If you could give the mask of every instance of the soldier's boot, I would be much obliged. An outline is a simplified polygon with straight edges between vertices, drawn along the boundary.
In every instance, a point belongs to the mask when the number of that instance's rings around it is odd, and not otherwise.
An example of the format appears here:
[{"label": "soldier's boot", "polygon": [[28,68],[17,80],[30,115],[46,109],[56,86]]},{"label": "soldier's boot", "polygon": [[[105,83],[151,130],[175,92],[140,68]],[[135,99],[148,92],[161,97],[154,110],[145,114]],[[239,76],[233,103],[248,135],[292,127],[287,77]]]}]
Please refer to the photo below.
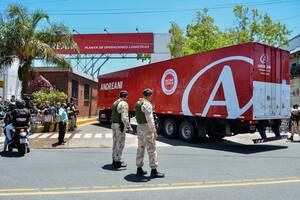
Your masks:
[{"label": "soldier's boot", "polygon": [[114,168],[118,168],[118,162],[117,161],[113,161],[112,164],[112,165]]},{"label": "soldier's boot", "polygon": [[138,167],[137,170],[136,175],[139,176],[143,176],[147,174],[147,171],[145,171],[141,168],[143,167]]},{"label": "soldier's boot", "polygon": [[127,164],[126,163],[122,161],[123,162],[119,161],[118,164],[119,162],[119,168],[123,168],[127,167]]},{"label": "soldier's boot", "polygon": [[123,168],[127,167],[127,164],[123,162],[119,161],[113,161],[112,165],[114,166],[112,167],[119,168]]},{"label": "soldier's boot", "polygon": [[154,178],[163,178],[166,176],[164,174],[157,171],[157,169],[152,169],[151,172],[151,176],[149,177]]}]

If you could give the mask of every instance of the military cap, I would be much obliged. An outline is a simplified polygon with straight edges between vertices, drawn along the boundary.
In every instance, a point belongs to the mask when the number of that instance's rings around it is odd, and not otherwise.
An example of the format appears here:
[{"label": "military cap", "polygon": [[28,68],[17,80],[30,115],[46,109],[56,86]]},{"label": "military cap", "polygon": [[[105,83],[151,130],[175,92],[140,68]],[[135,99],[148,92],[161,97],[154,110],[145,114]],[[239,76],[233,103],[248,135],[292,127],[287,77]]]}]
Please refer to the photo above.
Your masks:
[{"label": "military cap", "polygon": [[121,92],[120,90],[120,97],[124,97],[128,96],[128,92],[126,90],[122,90]]},{"label": "military cap", "polygon": [[149,96],[154,93],[153,92],[151,89],[150,89],[148,88],[144,90],[143,93],[145,96]]}]

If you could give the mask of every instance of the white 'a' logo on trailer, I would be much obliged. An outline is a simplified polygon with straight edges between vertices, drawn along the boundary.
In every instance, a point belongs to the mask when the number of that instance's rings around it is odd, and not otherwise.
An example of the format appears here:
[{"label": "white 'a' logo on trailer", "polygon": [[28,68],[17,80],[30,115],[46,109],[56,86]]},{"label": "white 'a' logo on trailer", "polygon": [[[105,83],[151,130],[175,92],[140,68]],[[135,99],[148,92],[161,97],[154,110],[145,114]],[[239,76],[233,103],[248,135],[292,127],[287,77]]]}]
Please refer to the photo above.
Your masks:
[{"label": "white 'a' logo on trailer", "polygon": [[[234,119],[238,117],[248,110],[252,104],[252,97],[249,101],[244,107],[240,108],[233,77],[232,71],[230,65],[225,65],[215,85],[206,105],[205,106],[202,115],[204,117],[206,116],[211,106],[226,106],[228,115],[227,118]],[[184,92],[182,100],[182,110],[184,115],[188,115],[192,116],[193,115],[189,108],[188,102],[190,92],[192,88],[195,83],[206,71],[223,62],[234,60],[239,60],[247,62],[253,65],[253,59],[247,57],[241,56],[232,56],[230,57],[222,58],[208,65],[198,72],[192,79],[189,83]],[[222,83],[225,100],[223,101],[215,101],[214,99],[217,92]]]}]

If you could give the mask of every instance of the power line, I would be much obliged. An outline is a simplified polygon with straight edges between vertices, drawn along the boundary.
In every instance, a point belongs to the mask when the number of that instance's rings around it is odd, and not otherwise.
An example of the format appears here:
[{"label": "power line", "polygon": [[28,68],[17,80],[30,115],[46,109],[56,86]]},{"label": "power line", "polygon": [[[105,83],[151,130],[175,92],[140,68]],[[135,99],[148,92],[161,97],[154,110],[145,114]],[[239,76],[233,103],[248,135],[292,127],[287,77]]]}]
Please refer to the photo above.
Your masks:
[{"label": "power line", "polygon": [[[29,5],[42,4],[57,3],[62,3],[67,1],[71,1],[69,0],[47,0],[49,1],[44,0],[40,1],[42,0],[38,0],[34,1],[31,1],[27,2],[29,1],[24,2],[24,0],[22,3],[31,4]],[[2,3],[0,4],[1,6],[4,5],[9,5],[6,3],[7,4],[3,3]],[[17,1],[18,4],[21,4],[21,2],[22,1]]]},{"label": "power line", "polygon": [[[202,9],[203,8],[189,8],[187,9],[168,9],[164,10],[146,9],[102,9],[98,10],[96,9],[76,10],[64,10],[48,11],[49,14],[54,15],[66,16],[79,15],[111,15],[142,14],[147,14],[166,13],[183,12],[194,11],[198,11]],[[239,5],[258,6],[280,4],[288,3],[298,1],[300,0],[282,0],[280,1],[271,1],[255,3],[247,3],[241,4]],[[230,5],[210,7],[206,8],[209,10],[214,10],[221,9],[234,8],[236,4],[234,5]],[[111,11],[116,11],[118,12],[102,12],[105,11]]]},{"label": "power line", "polygon": [[287,17],[274,20],[275,21],[282,21],[296,18],[300,17],[300,15],[293,15],[295,16],[291,16]]}]

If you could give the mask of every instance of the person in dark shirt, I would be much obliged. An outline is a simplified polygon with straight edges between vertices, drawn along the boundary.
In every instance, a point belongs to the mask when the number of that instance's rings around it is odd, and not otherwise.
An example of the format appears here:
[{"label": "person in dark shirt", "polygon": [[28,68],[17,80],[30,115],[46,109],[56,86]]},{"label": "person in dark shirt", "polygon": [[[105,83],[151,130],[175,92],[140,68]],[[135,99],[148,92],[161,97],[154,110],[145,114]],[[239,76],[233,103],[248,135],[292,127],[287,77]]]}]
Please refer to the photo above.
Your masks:
[{"label": "person in dark shirt", "polygon": [[11,141],[13,136],[13,129],[17,127],[29,127],[30,123],[30,118],[31,116],[29,110],[25,108],[25,102],[22,100],[17,100],[16,103],[16,107],[15,109],[11,111],[10,118],[9,124],[5,127],[6,137],[3,151],[6,151],[8,145]]}]

